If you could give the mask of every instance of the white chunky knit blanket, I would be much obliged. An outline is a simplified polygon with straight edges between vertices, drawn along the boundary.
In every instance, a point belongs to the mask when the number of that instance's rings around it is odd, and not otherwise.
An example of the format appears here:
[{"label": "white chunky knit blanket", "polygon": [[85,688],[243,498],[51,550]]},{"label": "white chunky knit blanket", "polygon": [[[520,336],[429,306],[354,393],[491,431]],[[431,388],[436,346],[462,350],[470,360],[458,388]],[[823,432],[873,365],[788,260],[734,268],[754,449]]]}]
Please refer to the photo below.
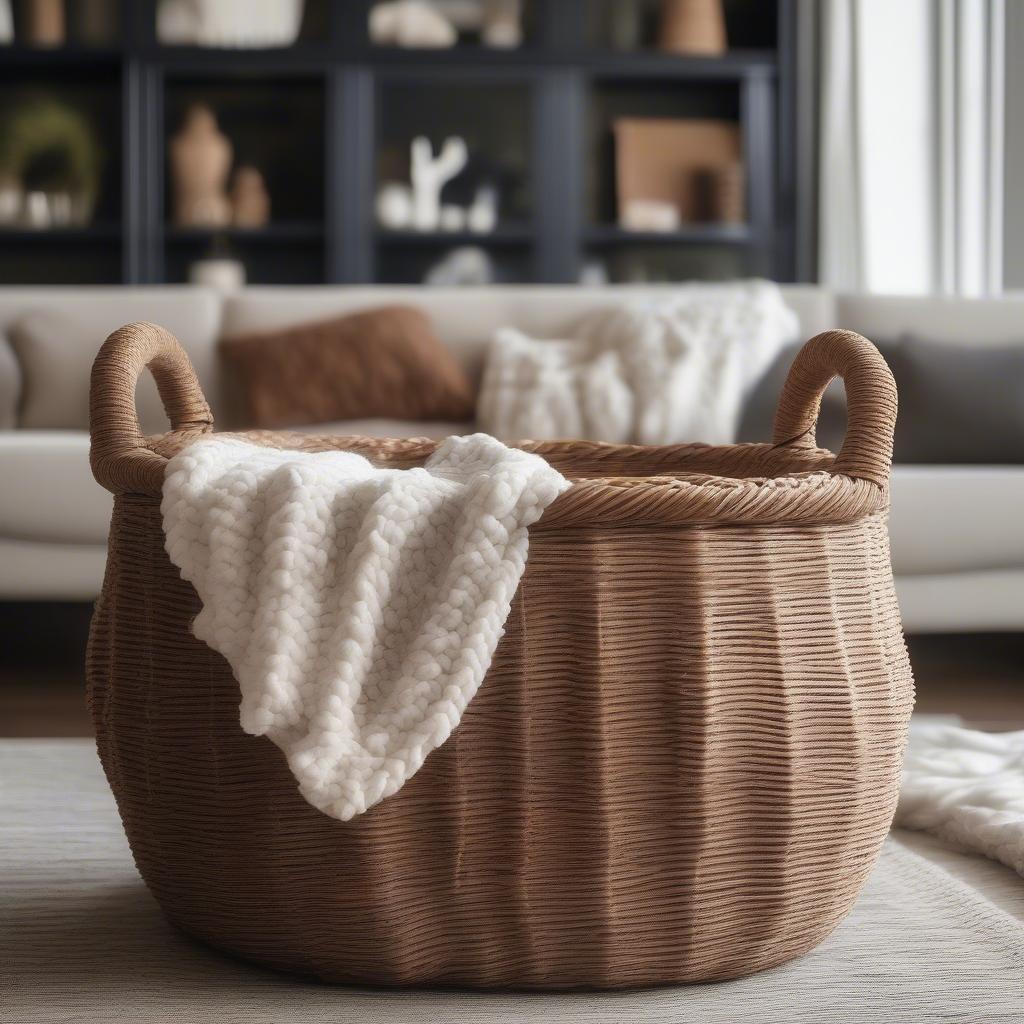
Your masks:
[{"label": "white chunky knit blanket", "polygon": [[729,443],[735,440],[742,400],[784,346],[798,338],[799,325],[795,314],[785,306],[779,287],[764,280],[734,283],[684,285],[658,300],[636,298],[590,315],[568,340],[535,340],[514,329],[498,330],[489,352],[477,408],[479,427],[504,440],[578,438],[618,443],[663,444],[686,442]]},{"label": "white chunky knit blanket", "polygon": [[959,847],[974,850],[1003,863],[1024,875],[1024,732],[988,733],[939,724],[913,724],[904,764],[904,773],[895,824],[907,828],[926,830]]},{"label": "white chunky knit blanket", "polygon": [[507,448],[484,433],[444,440],[422,469],[376,469],[362,456],[344,452],[304,453],[256,446],[231,436],[199,440],[171,460],[166,470],[162,506],[167,552],[203,601],[193,632],[228,660],[241,687],[241,727],[250,734],[269,736],[285,753],[305,799],[329,815],[346,821],[397,791],[453,732],[490,664],[526,562],[529,527],[569,483],[540,457]]}]

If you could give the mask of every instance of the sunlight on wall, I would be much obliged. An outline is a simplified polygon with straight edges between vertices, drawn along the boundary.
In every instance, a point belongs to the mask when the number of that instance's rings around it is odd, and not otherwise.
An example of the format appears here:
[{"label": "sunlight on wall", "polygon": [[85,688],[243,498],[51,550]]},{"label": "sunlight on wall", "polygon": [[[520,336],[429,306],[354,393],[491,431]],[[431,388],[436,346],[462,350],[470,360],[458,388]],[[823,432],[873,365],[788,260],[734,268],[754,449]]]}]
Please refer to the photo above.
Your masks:
[{"label": "sunlight on wall", "polygon": [[888,0],[862,0],[856,44],[865,73],[858,76],[857,96],[860,126],[859,169],[862,191],[864,271],[866,289],[877,292],[920,293],[930,291],[937,234],[935,227],[935,184],[931,170],[932,100],[931,35],[929,29],[929,0],[903,0],[897,5]]},{"label": "sunlight on wall", "polygon": [[844,289],[907,294],[937,293],[974,296],[997,293],[1003,288],[1004,186],[1005,0],[823,0],[820,267],[823,281]]}]

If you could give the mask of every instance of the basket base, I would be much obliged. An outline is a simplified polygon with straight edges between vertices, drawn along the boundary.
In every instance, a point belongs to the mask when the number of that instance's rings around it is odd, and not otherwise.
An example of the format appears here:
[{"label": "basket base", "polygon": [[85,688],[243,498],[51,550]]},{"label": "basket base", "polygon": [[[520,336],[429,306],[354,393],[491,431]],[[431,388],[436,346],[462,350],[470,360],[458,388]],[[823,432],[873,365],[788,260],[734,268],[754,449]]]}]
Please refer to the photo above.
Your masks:
[{"label": "basket base", "polygon": [[715,965],[705,964],[672,971],[652,970],[639,958],[618,964],[606,962],[597,973],[584,964],[573,964],[570,946],[548,964],[530,964],[529,973],[504,972],[499,976],[481,975],[478,971],[457,969],[396,972],[374,970],[354,971],[343,963],[329,963],[316,957],[283,957],[276,953],[257,949],[247,944],[245,948],[231,948],[165,913],[172,925],[190,939],[227,956],[280,974],[346,987],[412,989],[452,989],[468,991],[506,991],[526,993],[620,991],[648,989],[730,981],[773,969],[805,955],[817,947],[833,932],[840,922],[834,921],[778,948],[753,950]]}]

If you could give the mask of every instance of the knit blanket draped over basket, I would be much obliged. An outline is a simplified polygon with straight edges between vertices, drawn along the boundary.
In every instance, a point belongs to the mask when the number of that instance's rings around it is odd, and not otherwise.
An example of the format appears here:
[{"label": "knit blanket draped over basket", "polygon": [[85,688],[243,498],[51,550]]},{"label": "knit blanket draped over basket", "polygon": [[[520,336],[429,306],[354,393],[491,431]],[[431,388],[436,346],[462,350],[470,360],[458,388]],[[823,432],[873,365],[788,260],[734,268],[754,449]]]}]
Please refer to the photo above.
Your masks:
[{"label": "knit blanket draped over basket", "polygon": [[161,505],[168,554],[202,599],[193,633],[228,660],[241,688],[241,726],[252,735],[266,735],[284,751],[305,799],[329,815],[346,821],[397,791],[451,734],[489,667],[526,562],[529,527],[569,483],[540,457],[508,448],[485,434],[445,440],[422,469],[378,469],[360,455],[341,451],[309,453],[262,447],[228,437],[199,440],[170,460]]},{"label": "knit blanket draped over basket", "polygon": [[481,428],[504,440],[573,438],[620,443],[658,445],[684,442],[729,443],[735,440],[742,400],[786,344],[799,336],[798,318],[785,305],[779,287],[763,280],[718,285],[696,284],[674,288],[668,297],[655,300],[637,298],[591,315],[580,324],[571,340],[535,340],[514,329],[498,330],[489,352],[476,413]]}]

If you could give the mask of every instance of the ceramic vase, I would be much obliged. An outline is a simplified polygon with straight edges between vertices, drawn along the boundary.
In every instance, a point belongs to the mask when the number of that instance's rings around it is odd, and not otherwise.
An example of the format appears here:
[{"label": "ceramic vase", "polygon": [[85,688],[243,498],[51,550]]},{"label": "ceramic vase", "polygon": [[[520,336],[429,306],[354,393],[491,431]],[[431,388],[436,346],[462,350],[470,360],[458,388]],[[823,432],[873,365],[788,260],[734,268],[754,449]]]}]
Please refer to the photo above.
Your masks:
[{"label": "ceramic vase", "polygon": [[24,28],[26,40],[30,45],[44,47],[55,47],[63,45],[66,41],[66,30],[63,0],[29,0],[23,7]]},{"label": "ceramic vase", "polygon": [[73,16],[74,32],[76,39],[84,45],[95,46],[109,45],[117,39],[119,24],[119,14],[116,0],[76,0],[69,13]]},{"label": "ceramic vase", "polygon": [[231,204],[225,192],[225,186],[232,160],[232,145],[218,129],[216,117],[210,108],[200,104],[190,108],[186,114],[183,127],[170,143],[170,158],[174,192],[174,217],[177,224],[183,226],[223,226],[231,221]]},{"label": "ceramic vase", "polygon": [[244,265],[236,259],[213,257],[196,261],[190,265],[188,275],[190,283],[216,289],[224,293],[241,289],[246,284],[246,273]]},{"label": "ceramic vase", "polygon": [[713,56],[723,54],[728,47],[724,14],[721,0],[662,0],[659,40],[659,48],[664,51],[689,55]]},{"label": "ceramic vase", "polygon": [[270,220],[270,199],[262,173],[255,166],[243,165],[236,170],[231,188],[232,221],[235,226],[252,229],[265,226]]},{"label": "ceramic vase", "polygon": [[745,219],[745,179],[742,164],[734,163],[710,169],[703,175],[704,205],[706,219],[713,222],[729,224],[742,224]]}]

